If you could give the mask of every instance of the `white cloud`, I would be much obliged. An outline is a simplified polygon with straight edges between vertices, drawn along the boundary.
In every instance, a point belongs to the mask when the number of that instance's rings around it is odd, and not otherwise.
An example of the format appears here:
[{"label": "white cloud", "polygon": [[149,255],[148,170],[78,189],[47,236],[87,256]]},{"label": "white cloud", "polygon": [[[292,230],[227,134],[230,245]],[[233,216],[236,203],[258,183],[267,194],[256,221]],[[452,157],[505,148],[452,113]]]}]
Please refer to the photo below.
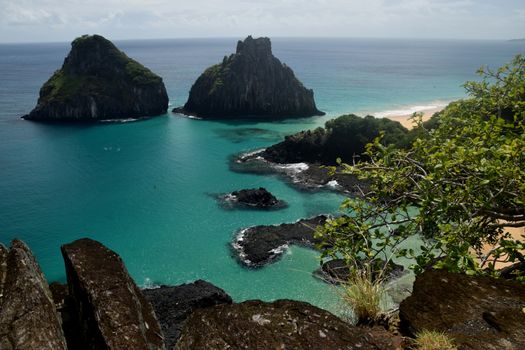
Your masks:
[{"label": "white cloud", "polygon": [[243,36],[247,34],[277,36],[327,36],[382,37],[504,38],[525,36],[523,21],[525,12],[525,2],[521,0],[322,0],[193,0],[189,1],[171,0],[96,0],[90,1],[68,0],[0,0],[0,41],[22,41],[69,40],[78,34],[98,32],[115,39],[144,38]]}]

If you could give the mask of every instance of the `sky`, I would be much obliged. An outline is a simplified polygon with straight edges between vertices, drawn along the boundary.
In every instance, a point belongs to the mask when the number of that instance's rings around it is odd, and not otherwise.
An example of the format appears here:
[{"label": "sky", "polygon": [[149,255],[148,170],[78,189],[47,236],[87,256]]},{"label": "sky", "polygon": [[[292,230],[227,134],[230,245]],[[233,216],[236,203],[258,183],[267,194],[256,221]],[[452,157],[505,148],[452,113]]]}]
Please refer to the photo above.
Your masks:
[{"label": "sky", "polygon": [[247,35],[277,37],[344,37],[413,38],[502,39],[525,38],[525,0],[297,0],[72,0],[0,0],[0,42],[34,42],[69,41],[83,34],[100,34],[114,40],[127,39],[216,37],[243,37]]}]

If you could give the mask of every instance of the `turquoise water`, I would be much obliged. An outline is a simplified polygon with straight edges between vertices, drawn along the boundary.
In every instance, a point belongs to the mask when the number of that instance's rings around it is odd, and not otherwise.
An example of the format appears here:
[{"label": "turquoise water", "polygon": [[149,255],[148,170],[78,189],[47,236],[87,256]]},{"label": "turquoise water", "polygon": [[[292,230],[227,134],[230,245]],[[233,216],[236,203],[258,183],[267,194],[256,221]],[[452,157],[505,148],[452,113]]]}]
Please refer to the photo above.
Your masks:
[{"label": "turquoise water", "polygon": [[[232,255],[229,244],[236,230],[247,226],[295,221],[300,218],[335,211],[343,197],[330,192],[310,193],[298,191],[276,177],[234,173],[229,170],[228,157],[232,154],[266,146],[295,131],[320,125],[328,118],[347,112],[376,112],[451,100],[464,96],[460,83],[475,78],[475,69],[482,64],[498,66],[510,60],[515,54],[525,51],[524,44],[519,42],[372,40],[342,39],[275,39],[274,53],[293,68],[305,85],[314,89],[319,109],[329,112],[327,117],[269,123],[204,121],[185,118],[170,114],[149,120],[129,123],[84,126],[39,124],[18,119],[35,105],[40,86],[61,63],[68,50],[68,44],[0,45],[0,216],[0,241],[6,244],[15,237],[25,240],[34,251],[49,281],[65,279],[59,246],[86,235],[100,241],[119,253],[136,282],[141,285],[185,283],[202,277],[223,288],[237,300],[289,298],[304,300],[332,310],[337,308],[335,290],[310,276],[318,265],[317,252],[295,246],[279,262],[258,270],[249,270],[240,266]],[[197,40],[128,41],[116,43],[119,47],[164,77],[172,106],[183,104],[192,83],[204,68],[219,61],[236,47],[233,39]],[[222,210],[212,198],[213,194],[261,185],[290,204],[285,210],[267,212]]]}]

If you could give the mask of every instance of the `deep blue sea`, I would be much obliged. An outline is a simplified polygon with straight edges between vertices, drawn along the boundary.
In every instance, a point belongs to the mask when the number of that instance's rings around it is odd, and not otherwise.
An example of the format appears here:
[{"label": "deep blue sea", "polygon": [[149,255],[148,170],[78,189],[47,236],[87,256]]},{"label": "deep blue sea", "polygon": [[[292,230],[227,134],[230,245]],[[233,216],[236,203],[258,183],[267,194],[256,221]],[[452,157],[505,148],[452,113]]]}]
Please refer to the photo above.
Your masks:
[{"label": "deep blue sea", "polygon": [[[237,229],[253,225],[288,222],[322,213],[336,212],[342,197],[330,192],[311,193],[300,192],[276,177],[235,173],[228,170],[229,155],[266,146],[281,140],[286,134],[323,124],[326,120],[344,113],[374,113],[442,103],[463,97],[462,82],[478,78],[474,72],[482,65],[497,67],[511,60],[514,55],[525,52],[525,42],[351,39],[276,39],[272,40],[274,54],[293,69],[303,83],[314,90],[318,107],[328,116],[278,122],[227,122],[194,120],[171,114],[143,121],[115,124],[81,125],[47,125],[21,120],[20,116],[30,111],[36,103],[40,87],[61,64],[69,49],[69,43],[27,44],[0,44],[0,242],[7,244],[14,237],[20,238],[30,244],[49,281],[66,279],[59,245],[87,236],[100,241],[121,255],[134,279],[139,285],[178,284],[201,278],[212,282],[226,290],[237,301],[255,298],[267,300],[286,298],[304,300],[332,310],[336,309],[337,292],[310,275],[318,265],[318,253],[308,249],[293,246],[281,261],[258,270],[249,270],[239,266],[228,245]],[[217,63],[235,50],[236,39],[182,39],[178,40],[116,41],[119,48],[163,77],[173,106],[182,105],[186,100],[191,84],[207,66]],[[265,187],[290,204],[285,210],[267,212],[223,210],[213,199],[212,194],[260,186]]]}]

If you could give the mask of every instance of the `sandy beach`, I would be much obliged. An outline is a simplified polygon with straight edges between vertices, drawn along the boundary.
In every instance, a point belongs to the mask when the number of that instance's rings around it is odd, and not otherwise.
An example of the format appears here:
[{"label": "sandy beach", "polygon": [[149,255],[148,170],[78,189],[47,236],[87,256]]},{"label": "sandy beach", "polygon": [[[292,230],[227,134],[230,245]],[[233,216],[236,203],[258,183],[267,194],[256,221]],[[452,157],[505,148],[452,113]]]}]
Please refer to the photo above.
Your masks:
[{"label": "sandy beach", "polygon": [[[404,114],[386,114],[381,117],[390,119],[396,121],[400,122],[403,126],[409,129],[413,128],[414,124],[410,119],[414,112]],[[444,106],[438,106],[440,107],[435,107],[427,109],[423,109],[416,112],[423,113],[423,122],[429,119],[433,114],[442,110],[446,107]]]}]

